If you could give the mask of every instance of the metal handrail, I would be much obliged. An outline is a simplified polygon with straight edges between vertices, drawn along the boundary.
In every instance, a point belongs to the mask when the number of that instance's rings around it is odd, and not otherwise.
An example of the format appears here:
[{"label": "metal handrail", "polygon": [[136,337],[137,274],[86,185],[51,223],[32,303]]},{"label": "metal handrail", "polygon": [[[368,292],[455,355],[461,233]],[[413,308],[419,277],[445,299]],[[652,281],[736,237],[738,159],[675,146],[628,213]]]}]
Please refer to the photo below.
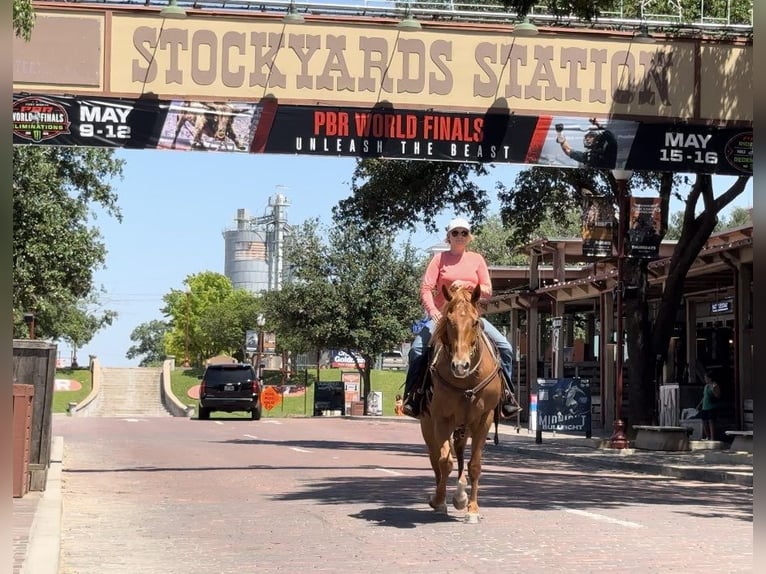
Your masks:
[{"label": "metal handrail", "polygon": [[[413,16],[425,21],[509,24],[522,20],[518,14],[505,10],[502,6],[454,2],[393,2],[389,0],[356,0],[346,3],[318,0],[309,1],[293,0],[177,0],[179,6],[194,9],[271,12],[282,13],[292,6],[298,11],[307,15],[324,16],[355,16],[399,19],[407,11]],[[723,22],[702,12],[698,21],[682,22],[677,16],[648,14],[642,10],[644,18],[624,18],[624,11],[605,13],[590,22],[573,16],[558,16],[545,13],[542,7],[537,6],[528,15],[531,21],[539,25],[557,27],[621,30],[625,31],[635,29],[639,26],[646,26],[649,30],[673,33],[695,33],[722,34],[751,36],[753,32],[752,9],[750,23],[732,23],[727,9],[727,21]],[[68,0],[68,3],[125,6],[164,7],[168,0]]]}]

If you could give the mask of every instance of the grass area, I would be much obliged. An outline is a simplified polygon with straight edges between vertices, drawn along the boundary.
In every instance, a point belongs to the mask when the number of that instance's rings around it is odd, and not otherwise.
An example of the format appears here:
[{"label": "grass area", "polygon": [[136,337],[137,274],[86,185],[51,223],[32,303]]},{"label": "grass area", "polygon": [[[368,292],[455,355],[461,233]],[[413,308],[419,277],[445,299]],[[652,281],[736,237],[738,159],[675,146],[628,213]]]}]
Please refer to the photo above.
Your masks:
[{"label": "grass area", "polygon": [[[263,409],[263,417],[278,418],[294,416],[313,416],[314,384],[316,377],[316,369],[311,370],[299,372],[293,380],[293,384],[301,384],[308,380],[307,392],[303,394],[294,396],[286,395],[283,400],[270,411]],[[383,399],[383,415],[394,415],[395,394],[402,394],[405,375],[405,371],[392,371],[372,370],[371,375],[371,390],[381,392]],[[199,383],[200,370],[179,368],[171,373],[171,387],[174,394],[184,404],[188,404],[197,407],[197,400],[189,397],[188,390]],[[320,381],[342,381],[340,369],[320,369]],[[211,418],[221,417],[226,418],[250,418],[249,413],[242,412],[234,413],[216,412],[211,414]],[[267,373],[264,378],[267,383],[274,381]]]},{"label": "grass area", "polygon": [[92,383],[90,369],[57,369],[55,378],[62,379],[72,379],[82,383],[82,389],[75,391],[55,391],[53,395],[52,407],[53,413],[66,413],[68,404],[70,402],[78,403],[85,399],[90,392],[92,387]]}]

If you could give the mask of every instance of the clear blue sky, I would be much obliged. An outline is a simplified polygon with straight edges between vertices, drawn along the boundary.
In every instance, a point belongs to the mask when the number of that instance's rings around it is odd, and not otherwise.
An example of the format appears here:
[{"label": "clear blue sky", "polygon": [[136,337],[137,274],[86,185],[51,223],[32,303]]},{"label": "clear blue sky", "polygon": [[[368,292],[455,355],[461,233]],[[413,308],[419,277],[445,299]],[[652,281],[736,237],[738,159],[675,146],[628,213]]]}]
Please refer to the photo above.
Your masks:
[{"label": "clear blue sky", "polygon": [[[118,317],[112,326],[100,331],[93,340],[77,353],[79,363],[86,366],[89,354],[97,355],[104,366],[135,366],[139,361],[126,359],[125,353],[131,345],[130,334],[137,325],[161,318],[162,297],[172,289],[184,289],[183,281],[188,275],[206,271],[223,273],[225,248],[222,231],[233,225],[237,208],[246,208],[252,217],[263,215],[273,194],[282,192],[290,202],[287,212],[289,224],[299,224],[314,216],[329,224],[332,207],[341,199],[348,196],[354,159],[346,158],[136,150],[118,150],[117,156],[126,160],[123,179],[114,183],[123,215],[122,224],[98,212],[96,220],[108,250],[106,268],[98,271],[94,280],[107,291],[101,298],[104,307],[117,311]],[[490,191],[497,180],[511,183],[522,166],[497,166],[482,184]],[[415,246],[424,250],[442,239],[442,234],[429,234],[423,231],[413,237]],[[752,206],[752,184],[734,205]],[[71,354],[67,346],[59,344],[59,356],[68,360]],[[497,213],[499,206],[491,190],[494,202],[491,210]],[[442,218],[445,222],[454,214],[445,211]],[[717,178],[723,186],[731,178]],[[673,212],[681,208],[680,204],[672,207]]]}]

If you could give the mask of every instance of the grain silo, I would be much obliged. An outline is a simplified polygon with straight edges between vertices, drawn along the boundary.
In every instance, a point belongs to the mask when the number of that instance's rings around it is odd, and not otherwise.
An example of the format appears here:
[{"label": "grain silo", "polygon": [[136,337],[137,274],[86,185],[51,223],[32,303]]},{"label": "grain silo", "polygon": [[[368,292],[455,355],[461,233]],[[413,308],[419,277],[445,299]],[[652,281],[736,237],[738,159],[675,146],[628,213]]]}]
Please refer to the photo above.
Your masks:
[{"label": "grain silo", "polygon": [[254,293],[265,291],[269,288],[269,275],[270,267],[268,256],[266,227],[257,225],[244,208],[239,208],[237,212],[234,228],[224,230],[223,234],[225,241],[225,258],[224,273],[231,281],[235,288],[244,288]]},{"label": "grain silo", "polygon": [[238,209],[234,228],[225,230],[223,234],[225,241],[225,260],[224,273],[231,281],[235,288],[244,288],[255,293],[281,289],[285,275],[284,252],[284,244],[291,227],[287,224],[286,209],[290,204],[283,194],[279,193],[269,198],[268,208],[263,217],[251,217],[245,208]]}]

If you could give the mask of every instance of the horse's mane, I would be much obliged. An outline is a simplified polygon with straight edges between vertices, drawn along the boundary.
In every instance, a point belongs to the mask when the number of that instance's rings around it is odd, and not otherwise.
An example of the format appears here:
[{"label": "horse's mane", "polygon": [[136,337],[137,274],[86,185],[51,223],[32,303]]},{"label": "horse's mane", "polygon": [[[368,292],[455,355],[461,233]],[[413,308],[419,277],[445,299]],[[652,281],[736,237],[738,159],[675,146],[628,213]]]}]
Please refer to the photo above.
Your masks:
[{"label": "horse's mane", "polygon": [[451,287],[450,290],[451,299],[446,302],[442,310],[442,316],[436,324],[432,336],[432,340],[446,343],[447,329],[448,320],[447,315],[459,305],[468,305],[473,307],[473,303],[471,302],[472,290],[468,288],[458,287]]}]

